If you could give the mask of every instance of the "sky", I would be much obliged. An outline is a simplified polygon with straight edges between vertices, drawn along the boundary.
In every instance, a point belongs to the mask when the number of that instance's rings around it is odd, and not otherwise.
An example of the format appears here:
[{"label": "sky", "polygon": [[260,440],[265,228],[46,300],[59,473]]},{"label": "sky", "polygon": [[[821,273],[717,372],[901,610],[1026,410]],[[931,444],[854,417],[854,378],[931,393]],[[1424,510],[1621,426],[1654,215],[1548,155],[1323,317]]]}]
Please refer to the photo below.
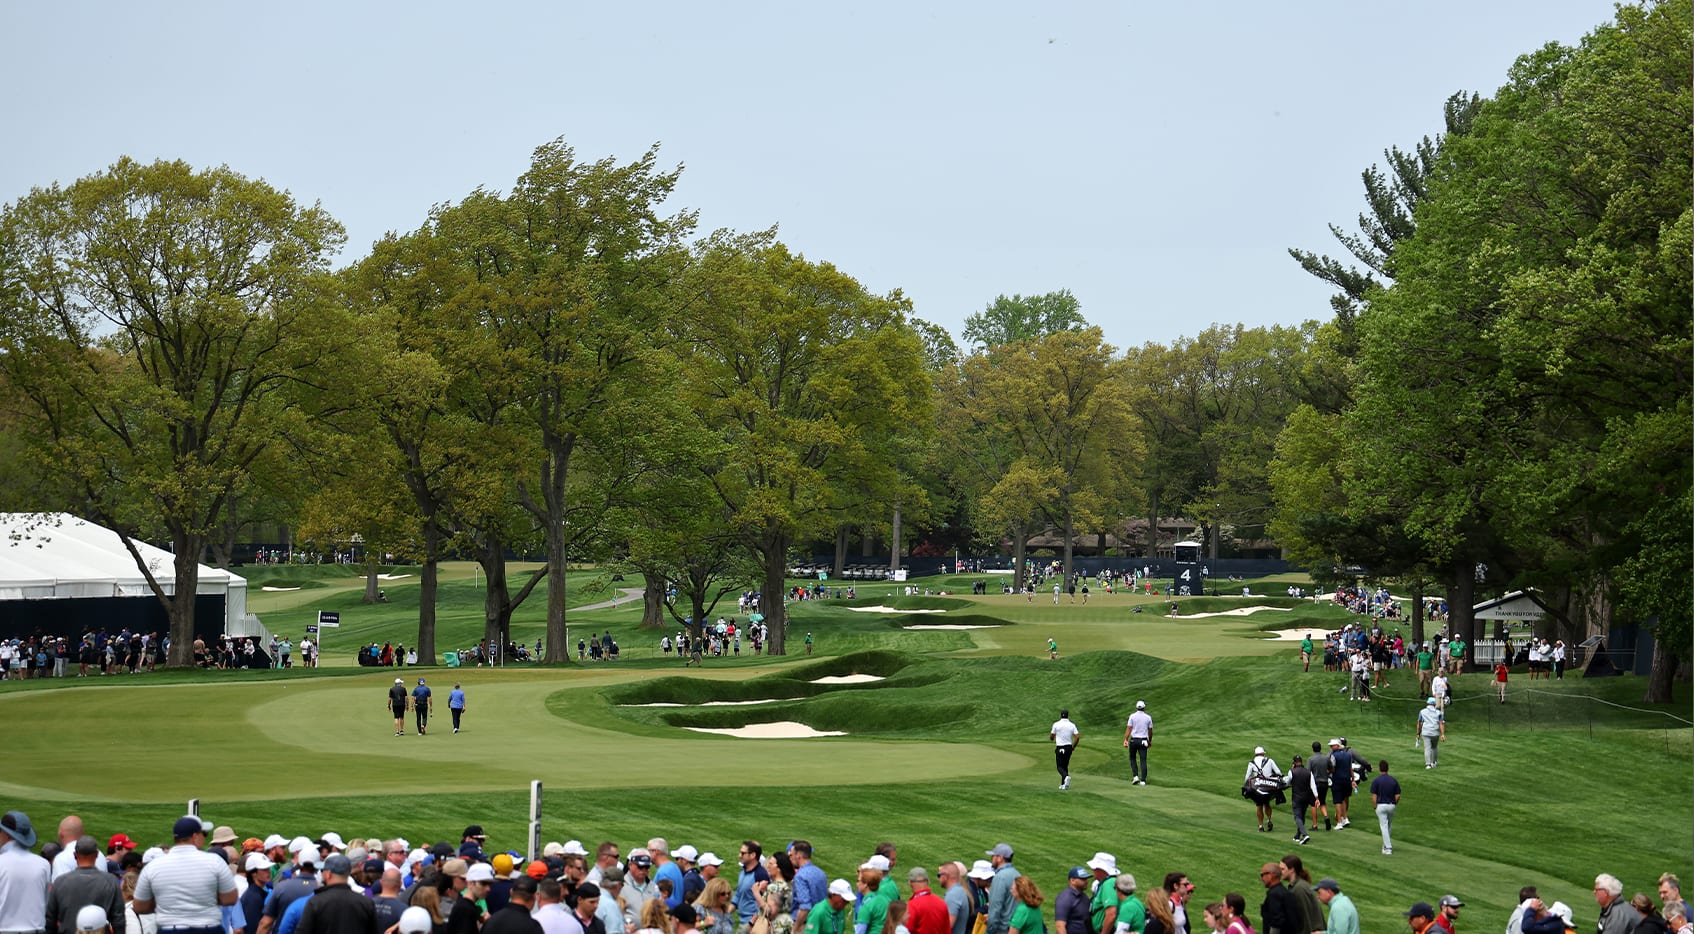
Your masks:
[{"label": "sky", "polygon": [[1428,0],[1415,4],[1318,0],[1295,4],[1104,2],[569,2],[67,2],[2,4],[0,203],[102,170],[122,156],[227,166],[324,206],[349,233],[337,266],[356,262],[384,232],[418,229],[433,204],[456,201],[477,188],[509,189],[537,146],[562,136],[583,160],[632,160],[657,143],[661,164],[686,166],[669,208],[698,210],[700,231],[778,228],[781,239],[812,260],[831,262],[875,292],[904,291],[918,316],[960,335],[965,319],[1000,295],[1072,290],[1085,317],[1119,348],[1189,337],[1215,323],[1266,326],[1329,318],[1328,288],[1287,257],[1289,246],[1339,253],[1326,225],[1353,227],[1363,204],[1360,174],[1389,148],[1441,132],[1442,102],[1457,89],[1492,95],[1517,57],[1550,42],[1572,44],[1614,15],[1602,0]]}]

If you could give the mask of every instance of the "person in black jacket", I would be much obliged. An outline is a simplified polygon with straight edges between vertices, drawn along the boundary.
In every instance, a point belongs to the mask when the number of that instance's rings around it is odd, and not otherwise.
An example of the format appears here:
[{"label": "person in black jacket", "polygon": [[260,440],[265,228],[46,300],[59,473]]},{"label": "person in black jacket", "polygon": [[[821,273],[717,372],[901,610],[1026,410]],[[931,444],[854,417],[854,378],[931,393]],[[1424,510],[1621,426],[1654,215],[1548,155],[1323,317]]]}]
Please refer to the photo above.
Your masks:
[{"label": "person in black jacket", "polygon": [[481,934],[542,934],[543,928],[531,915],[539,882],[534,878],[524,875],[515,880],[511,887],[507,904],[497,911],[492,912],[482,928]]},{"label": "person in black jacket", "polygon": [[1281,863],[1265,863],[1261,868],[1260,878],[1266,889],[1266,895],[1261,907],[1261,925],[1258,934],[1295,934],[1300,922],[1299,907],[1292,892],[1283,885],[1283,868]]},{"label": "person in black jacket", "polygon": [[337,854],[325,859],[320,886],[304,907],[295,934],[378,934],[374,904],[362,892],[353,890],[349,883],[352,871],[351,864],[345,855]]}]

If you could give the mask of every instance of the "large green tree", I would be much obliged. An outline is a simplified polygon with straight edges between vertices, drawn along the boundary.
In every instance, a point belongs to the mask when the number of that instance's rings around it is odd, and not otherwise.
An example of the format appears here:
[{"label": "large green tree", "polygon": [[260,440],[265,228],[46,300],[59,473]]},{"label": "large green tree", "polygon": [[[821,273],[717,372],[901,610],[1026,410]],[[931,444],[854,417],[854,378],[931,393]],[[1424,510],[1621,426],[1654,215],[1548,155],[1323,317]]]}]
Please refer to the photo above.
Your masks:
[{"label": "large green tree", "polygon": [[[343,241],[342,229],[326,212],[224,167],[197,171],[183,162],[140,163],[127,159],[65,187],[38,188],[0,212],[0,368],[13,409],[30,427],[23,435],[78,511],[117,531],[170,617],[170,665],[190,665],[199,562],[231,499],[251,487],[254,466],[273,442],[275,425],[298,410],[312,381],[329,379],[339,368],[333,336],[344,327],[326,285],[328,260]],[[134,546],[142,531],[161,531],[175,554],[175,587],[167,592]]]},{"label": "large green tree", "polygon": [[973,350],[983,350],[1006,344],[1044,337],[1063,331],[1080,331],[1089,325],[1080,312],[1080,303],[1068,289],[1038,295],[999,295],[980,312],[967,316],[963,336]]},{"label": "large green tree", "polygon": [[907,301],[898,293],[876,296],[834,266],[798,255],[766,234],[743,236],[719,233],[699,246],[686,283],[684,311],[672,319],[683,353],[674,388],[687,394],[697,418],[725,439],[724,456],[707,467],[715,500],[763,571],[760,606],[771,632],[770,652],[784,655],[786,628],[783,593],[790,548],[800,539],[829,534],[839,523],[843,510],[860,506],[869,490],[886,491],[876,499],[896,502],[910,485],[898,469],[902,433],[924,430],[929,423],[930,385],[924,374],[923,343],[906,321]]}]

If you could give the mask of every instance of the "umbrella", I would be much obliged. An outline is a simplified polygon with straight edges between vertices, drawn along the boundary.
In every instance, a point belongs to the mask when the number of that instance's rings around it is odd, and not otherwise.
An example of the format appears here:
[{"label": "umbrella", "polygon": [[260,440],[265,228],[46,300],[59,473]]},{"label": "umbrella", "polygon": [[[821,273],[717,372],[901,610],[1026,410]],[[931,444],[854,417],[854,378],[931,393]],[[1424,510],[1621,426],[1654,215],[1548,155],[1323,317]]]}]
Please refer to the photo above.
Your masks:
[{"label": "umbrella", "polygon": [[751,622],[758,623],[762,623],[765,617],[762,613],[751,613],[748,618]]}]

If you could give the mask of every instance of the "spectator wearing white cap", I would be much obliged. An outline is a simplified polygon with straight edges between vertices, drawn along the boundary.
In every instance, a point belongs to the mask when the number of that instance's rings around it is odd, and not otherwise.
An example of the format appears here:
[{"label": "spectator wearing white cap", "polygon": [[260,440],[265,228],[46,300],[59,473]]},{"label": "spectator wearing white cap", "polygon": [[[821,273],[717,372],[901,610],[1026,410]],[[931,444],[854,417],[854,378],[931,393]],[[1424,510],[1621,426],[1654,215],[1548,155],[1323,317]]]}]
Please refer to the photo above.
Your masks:
[{"label": "spectator wearing white cap", "polygon": [[846,934],[847,905],[855,901],[857,897],[853,886],[844,879],[839,878],[829,883],[826,898],[813,906],[808,914],[804,934]]},{"label": "spectator wearing white cap", "polygon": [[49,891],[45,914],[45,934],[64,934],[72,929],[81,910],[91,905],[102,909],[102,926],[115,919],[116,934],[125,934],[124,905],[121,882],[115,875],[96,867],[96,857],[101,855],[98,841],[88,834],[73,841],[69,850],[73,858],[72,871],[55,878]]},{"label": "spectator wearing white cap", "polygon": [[874,854],[859,866],[857,880],[857,902],[854,913],[853,927],[855,934],[873,934],[882,930],[887,917],[889,899],[881,893],[881,889],[889,864],[886,858]]},{"label": "spectator wearing white cap", "polygon": [[265,902],[260,922],[255,934],[269,934],[277,929],[285,913],[293,902],[308,895],[318,887],[317,869],[322,858],[315,844],[305,837],[297,837],[288,844],[295,860],[293,874],[273,884],[271,892]]},{"label": "spectator wearing white cap", "polygon": [[248,883],[246,890],[241,895],[239,901],[245,921],[244,934],[256,934],[262,918],[264,905],[270,893],[273,864],[262,851],[244,855],[240,868]]},{"label": "spectator wearing white cap", "polygon": [[1150,745],[1153,726],[1152,718],[1146,711],[1146,701],[1137,700],[1135,710],[1127,720],[1124,745],[1129,750],[1128,754],[1132,772],[1132,784],[1145,785],[1148,774],[1147,759],[1147,752]]},{"label": "spectator wearing white cap", "polygon": [[464,872],[465,889],[455,901],[447,919],[447,934],[476,934],[487,917],[477,903],[486,896],[495,875],[490,864],[480,862],[467,866]]},{"label": "spectator wearing white cap", "polygon": [[428,910],[417,905],[406,909],[401,915],[398,925],[399,934],[431,934],[433,926],[433,920]]},{"label": "spectator wearing white cap", "polygon": [[97,905],[87,905],[80,909],[74,920],[75,929],[78,934],[112,934],[113,928],[110,918],[106,910]]},{"label": "spectator wearing white cap", "polygon": [[1113,881],[1119,872],[1114,855],[1103,851],[1095,854],[1086,864],[1092,875],[1093,892],[1089,907],[1091,925],[1090,930],[1097,932],[1110,932],[1115,930],[1119,901]]},{"label": "spectator wearing white cap", "polygon": [[234,876],[226,860],[203,851],[202,846],[212,826],[198,817],[184,816],[173,824],[173,845],[169,851],[143,867],[137,880],[132,906],[138,915],[155,914],[160,934],[223,934],[223,907],[236,904],[238,897]]}]

